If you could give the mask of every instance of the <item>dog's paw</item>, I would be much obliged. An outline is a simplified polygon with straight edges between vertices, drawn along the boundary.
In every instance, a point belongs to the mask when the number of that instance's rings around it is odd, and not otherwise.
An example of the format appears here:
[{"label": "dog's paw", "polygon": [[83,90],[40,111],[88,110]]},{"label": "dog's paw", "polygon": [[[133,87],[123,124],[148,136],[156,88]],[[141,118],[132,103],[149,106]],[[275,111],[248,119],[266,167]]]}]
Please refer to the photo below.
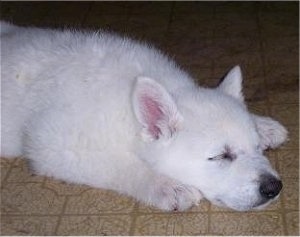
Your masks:
[{"label": "dog's paw", "polygon": [[162,177],[154,185],[150,193],[150,200],[147,202],[160,209],[168,211],[181,211],[189,208],[194,205],[198,205],[198,204],[202,198],[202,195],[199,190],[191,186],[184,185],[170,179]]}]

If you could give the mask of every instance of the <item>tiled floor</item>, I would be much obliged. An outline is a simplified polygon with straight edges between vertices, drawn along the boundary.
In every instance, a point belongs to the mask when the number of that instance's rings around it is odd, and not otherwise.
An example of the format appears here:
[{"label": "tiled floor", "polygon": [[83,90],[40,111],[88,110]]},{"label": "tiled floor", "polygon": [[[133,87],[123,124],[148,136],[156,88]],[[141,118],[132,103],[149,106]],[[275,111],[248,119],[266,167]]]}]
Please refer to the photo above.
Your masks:
[{"label": "tiled floor", "polygon": [[127,34],[151,42],[172,56],[196,78],[204,85],[215,85],[218,79],[233,65],[241,64],[245,75],[245,95],[251,111],[272,116],[288,127],[290,134],[290,141],[281,148],[274,151],[268,151],[268,156],[283,178],[284,190],[279,200],[264,211],[240,213],[215,207],[205,201],[199,206],[182,213],[165,213],[137,203],[133,200],[109,191],[99,190],[83,186],[70,185],[42,177],[33,176],[28,172],[26,163],[19,159],[11,161],[1,159],[1,235],[8,235],[207,235],[299,235],[299,157],[298,153],[299,141],[299,106],[299,71],[298,2],[140,2],[75,2],[31,2],[17,3],[1,2],[1,18],[23,25],[50,26],[54,27],[71,26],[85,28],[104,28]]}]

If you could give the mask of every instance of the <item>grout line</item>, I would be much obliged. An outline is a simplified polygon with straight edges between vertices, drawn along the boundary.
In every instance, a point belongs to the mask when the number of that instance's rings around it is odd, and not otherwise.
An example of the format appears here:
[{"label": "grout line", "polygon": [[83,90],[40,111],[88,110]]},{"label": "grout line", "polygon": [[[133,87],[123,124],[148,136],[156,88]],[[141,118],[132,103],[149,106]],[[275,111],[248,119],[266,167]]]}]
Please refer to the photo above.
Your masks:
[{"label": "grout line", "polygon": [[[260,18],[259,14],[260,12],[258,8],[259,5],[256,5],[256,23],[258,32],[259,44],[260,49],[259,47],[260,56],[262,63],[263,83],[267,95],[265,103],[268,115],[271,115],[271,105],[269,97],[269,92],[270,91],[266,90],[267,86],[266,77],[266,62],[265,53],[262,35]],[[279,214],[281,214],[282,220],[282,230],[286,236],[288,234],[286,218],[284,206],[283,196],[281,196],[280,199],[280,210],[278,210]],[[278,157],[276,153],[275,162],[276,168],[278,168],[279,164]]]},{"label": "grout line", "polygon": [[96,3],[94,2],[90,2],[90,3],[82,19],[80,25],[82,26],[80,27],[85,27],[86,22],[88,17],[93,5]]},{"label": "grout line", "polygon": [[172,2],[171,8],[169,14],[169,18],[164,36],[162,40],[162,48],[164,48],[165,49],[167,45],[168,39],[170,35],[171,26],[173,21],[174,15],[175,2]]},{"label": "grout line", "polygon": [[10,174],[13,167],[11,166],[13,165],[10,165],[6,174],[5,173],[5,177],[4,177],[2,181],[1,179],[1,185],[0,190],[2,190],[5,185],[5,184],[9,184],[9,182],[7,182],[7,180]]},{"label": "grout line", "polygon": [[271,113],[271,111],[270,106],[271,108],[269,97],[269,92],[270,91],[266,90],[267,86],[266,77],[266,63],[264,47],[263,42],[261,28],[261,24],[259,14],[259,5],[256,5],[256,13],[255,15],[259,41],[259,53],[262,65],[262,69],[263,83],[264,88],[267,95],[266,98],[264,105],[265,105],[267,110],[267,114],[270,115]]},{"label": "grout line", "polygon": [[[65,196],[65,200],[63,205],[61,209],[61,212],[58,216],[57,214],[58,218],[57,223],[54,229],[53,234],[55,235],[59,235],[57,234],[60,224],[61,226],[62,219],[65,215],[66,206],[69,199],[69,197],[67,196]],[[77,214],[76,215],[77,217]]]},{"label": "grout line", "polygon": [[[83,216],[95,216],[93,217],[100,216],[106,217],[113,216],[128,216],[134,212],[122,213],[124,212],[114,213],[109,213],[87,214],[89,213],[81,214],[77,213],[69,214],[64,213],[67,200],[66,201],[62,209],[62,212],[57,214],[36,214],[32,213],[26,214],[13,214],[1,213],[1,216],[18,217],[29,217],[27,216],[34,217],[62,217]],[[151,213],[135,212],[133,213],[137,216],[142,216],[140,215],[147,216],[155,215],[162,216],[188,216],[205,214],[209,214],[209,210],[205,212],[185,212],[171,213],[167,212],[163,213],[164,212],[158,213]],[[239,212],[235,211],[211,211],[211,214],[239,214]],[[276,210],[264,210],[262,214],[266,214],[279,213],[278,210],[274,209]],[[256,211],[248,211],[243,213],[253,215],[261,214]],[[293,209],[289,209],[288,212],[294,212],[299,210]]]},{"label": "grout line", "polygon": [[138,214],[138,211],[135,210],[138,210],[139,204],[138,202],[135,202],[135,204],[133,208],[133,210],[130,214],[129,216],[133,217],[132,218],[132,220],[129,231],[129,235],[132,236],[134,235],[134,232],[136,228],[136,222]]}]

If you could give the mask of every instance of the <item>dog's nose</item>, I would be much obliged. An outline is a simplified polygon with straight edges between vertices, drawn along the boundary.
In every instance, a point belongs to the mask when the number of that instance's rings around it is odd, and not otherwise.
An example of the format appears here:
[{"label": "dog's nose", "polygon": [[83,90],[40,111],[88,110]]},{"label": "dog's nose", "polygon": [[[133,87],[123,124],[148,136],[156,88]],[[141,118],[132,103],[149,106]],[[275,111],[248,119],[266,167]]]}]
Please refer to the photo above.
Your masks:
[{"label": "dog's nose", "polygon": [[262,177],[261,182],[259,189],[260,194],[265,198],[270,199],[275,198],[280,192],[282,188],[282,182],[273,176],[269,175]]}]

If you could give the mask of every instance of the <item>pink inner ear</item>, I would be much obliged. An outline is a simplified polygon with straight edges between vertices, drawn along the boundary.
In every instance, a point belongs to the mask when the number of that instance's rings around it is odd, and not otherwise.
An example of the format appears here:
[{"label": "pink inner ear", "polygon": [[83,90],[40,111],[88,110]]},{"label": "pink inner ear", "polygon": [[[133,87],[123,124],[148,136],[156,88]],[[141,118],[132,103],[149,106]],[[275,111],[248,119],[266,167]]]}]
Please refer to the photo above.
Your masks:
[{"label": "pink inner ear", "polygon": [[143,107],[142,109],[144,118],[146,123],[148,126],[148,130],[152,136],[156,139],[158,139],[160,134],[161,134],[161,130],[158,125],[158,122],[162,119],[163,115],[163,112],[160,107],[159,102],[158,102],[152,98],[146,95],[145,95],[141,97],[141,104]]}]

